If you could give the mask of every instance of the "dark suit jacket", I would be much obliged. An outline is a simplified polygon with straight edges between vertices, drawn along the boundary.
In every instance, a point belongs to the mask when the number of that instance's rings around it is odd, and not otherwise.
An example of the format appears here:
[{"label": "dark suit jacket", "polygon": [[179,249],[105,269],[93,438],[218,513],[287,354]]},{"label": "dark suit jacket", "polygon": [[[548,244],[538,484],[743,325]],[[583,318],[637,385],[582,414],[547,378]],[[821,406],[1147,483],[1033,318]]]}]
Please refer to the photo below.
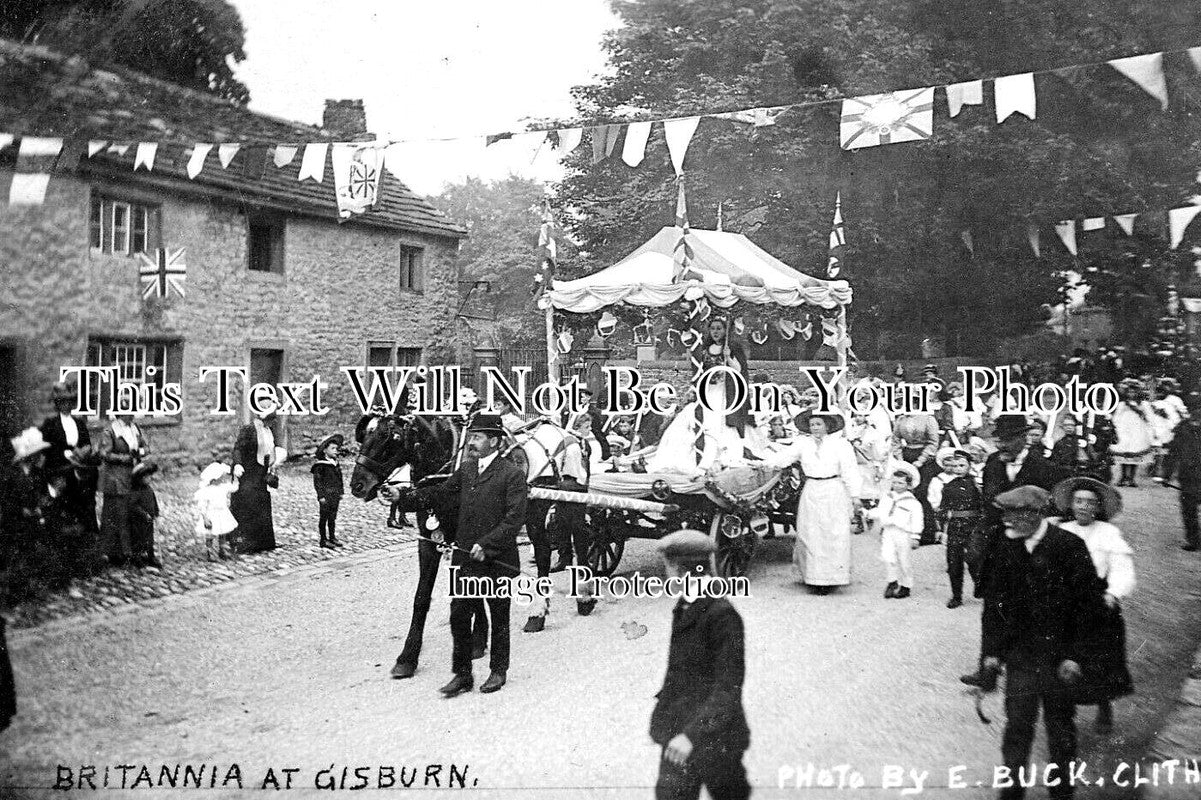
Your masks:
[{"label": "dark suit jacket", "polygon": [[1186,492],[1192,494],[1201,494],[1201,426],[1191,420],[1183,422],[1177,426],[1173,440],[1169,445],[1163,468],[1163,478],[1170,482],[1175,476],[1177,485]]},{"label": "dark suit jacket", "polygon": [[741,616],[725,598],[701,598],[683,610],[678,603],[674,613],[666,676],[651,718],[650,735],[657,744],[665,745],[678,734],[684,733],[696,748],[722,749],[728,752],[741,752],[749,748],[749,730],[741,702],[745,657],[744,631]]},{"label": "dark suit jacket", "polygon": [[[518,575],[521,565],[517,543],[517,533],[525,522],[528,499],[528,488],[524,471],[508,460],[498,455],[480,475],[477,459],[465,459],[453,475],[440,485],[415,490],[414,495],[418,501],[426,503],[458,497],[459,513],[453,541],[457,548],[453,553],[452,564],[461,567],[460,575],[497,577]],[[476,561],[468,555],[474,544],[479,544],[485,553],[485,561]]]},{"label": "dark suit jacket", "polygon": [[1032,552],[1028,554],[1023,540],[1006,538],[994,551],[993,570],[986,592],[982,619],[983,655],[997,657],[1011,667],[1053,675],[1061,660],[1070,659],[1084,665],[1089,657],[1089,642],[1102,611],[1105,581],[1098,578],[1086,545],[1081,538],[1050,524],[1045,535]]},{"label": "dark suit jacket", "polygon": [[1013,480],[1008,477],[1007,464],[999,458],[1000,453],[993,453],[987,458],[982,477],[982,493],[985,506],[985,521],[991,528],[1001,525],[1000,511],[992,503],[998,495],[1018,486],[1033,485],[1050,492],[1056,484],[1073,476],[1073,470],[1050,463],[1037,446],[1029,449],[1022,466]]},{"label": "dark suit jacket", "polygon": [[331,498],[340,499],[344,493],[343,475],[339,463],[322,460],[317,460],[310,469],[313,475],[315,491],[319,500],[323,498]]},{"label": "dark suit jacket", "polygon": [[[58,413],[46,418],[40,428],[43,437],[50,447],[46,454],[46,460],[45,467],[48,472],[52,472],[66,464],[66,459],[62,453],[69,448],[66,439],[66,434]],[[78,430],[79,435],[76,447],[86,447],[91,445],[90,435],[84,418],[74,417]]]}]

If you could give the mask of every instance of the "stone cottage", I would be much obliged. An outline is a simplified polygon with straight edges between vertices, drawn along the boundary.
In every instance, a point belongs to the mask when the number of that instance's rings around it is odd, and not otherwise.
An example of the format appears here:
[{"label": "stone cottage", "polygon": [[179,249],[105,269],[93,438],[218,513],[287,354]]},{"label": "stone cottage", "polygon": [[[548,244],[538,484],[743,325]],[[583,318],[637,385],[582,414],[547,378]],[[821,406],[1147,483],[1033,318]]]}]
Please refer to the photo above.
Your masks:
[{"label": "stone cottage", "polygon": [[[122,380],[158,390],[171,381],[182,384],[182,413],[140,422],[160,461],[192,464],[227,455],[237,426],[250,415],[237,385],[234,415],[216,417],[216,381],[198,381],[201,366],[244,366],[252,382],[310,381],[316,374],[331,385],[321,400],[333,410],[326,416],[281,418],[279,437],[292,454],[306,453],[327,432],[351,434],[358,409],[340,366],[439,363],[456,355],[457,278],[454,262],[464,230],[385,171],[375,209],[339,223],[331,164],[327,157],[322,181],[297,181],[302,156],[276,167],[274,144],[370,140],[361,101],[328,101],[321,129],[271,117],[125,69],[97,69],[46,50],[0,40],[0,134],[64,138],[41,205],[9,205],[9,185],[18,166],[16,143],[0,150],[0,415],[7,435],[49,412],[48,392],[63,365],[116,366]],[[161,259],[185,270],[180,292],[145,291],[141,271]],[[186,167],[197,142],[241,144],[224,168],[214,147],[201,173],[190,179]],[[133,169],[137,141],[159,142],[152,169]],[[88,157],[89,140],[115,143]]]}]

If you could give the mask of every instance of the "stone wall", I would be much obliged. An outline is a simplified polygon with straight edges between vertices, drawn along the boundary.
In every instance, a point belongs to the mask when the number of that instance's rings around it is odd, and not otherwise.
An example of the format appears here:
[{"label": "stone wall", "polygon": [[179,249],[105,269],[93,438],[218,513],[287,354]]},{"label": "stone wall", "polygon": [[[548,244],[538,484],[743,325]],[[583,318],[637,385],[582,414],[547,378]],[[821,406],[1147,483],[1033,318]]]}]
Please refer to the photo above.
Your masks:
[{"label": "stone wall", "polygon": [[[420,348],[433,364],[456,346],[454,315],[457,305],[456,242],[452,239],[293,216],[286,219],[283,274],[247,270],[247,219],[238,205],[137,190],[132,197],[161,207],[163,246],[186,249],[186,298],[145,301],[141,299],[137,257],[93,253],[89,248],[88,221],[91,185],[75,178],[54,176],[44,206],[0,208],[0,345],[21,349],[25,368],[20,378],[24,402],[22,425],[35,423],[50,410],[46,396],[62,365],[84,364],[89,335],[117,338],[175,337],[182,343],[183,413],[177,417],[142,421],[151,447],[165,464],[198,465],[228,453],[237,426],[249,416],[245,408],[229,418],[209,414],[217,402],[215,386],[198,383],[198,368],[205,365],[249,366],[251,347],[284,350],[284,380],[307,381],[317,374],[331,385],[323,401],[334,410],[327,417],[294,417],[284,423],[283,440],[292,454],[307,452],[327,433],[339,431],[350,437],[359,410],[340,367],[364,364],[369,340]],[[404,291],[399,285],[399,245],[424,247],[424,292]]]}]

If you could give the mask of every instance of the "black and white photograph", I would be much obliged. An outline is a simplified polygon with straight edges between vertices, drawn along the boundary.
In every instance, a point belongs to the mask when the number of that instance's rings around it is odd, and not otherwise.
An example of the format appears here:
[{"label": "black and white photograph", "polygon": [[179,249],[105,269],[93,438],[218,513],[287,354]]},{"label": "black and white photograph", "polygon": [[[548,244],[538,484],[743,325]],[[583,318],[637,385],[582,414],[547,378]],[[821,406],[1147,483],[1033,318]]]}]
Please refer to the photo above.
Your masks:
[{"label": "black and white photograph", "polygon": [[328,796],[699,800],[875,798],[1170,800],[1201,797],[1201,83],[1201,4],[1166,0],[0,0],[0,799]]}]

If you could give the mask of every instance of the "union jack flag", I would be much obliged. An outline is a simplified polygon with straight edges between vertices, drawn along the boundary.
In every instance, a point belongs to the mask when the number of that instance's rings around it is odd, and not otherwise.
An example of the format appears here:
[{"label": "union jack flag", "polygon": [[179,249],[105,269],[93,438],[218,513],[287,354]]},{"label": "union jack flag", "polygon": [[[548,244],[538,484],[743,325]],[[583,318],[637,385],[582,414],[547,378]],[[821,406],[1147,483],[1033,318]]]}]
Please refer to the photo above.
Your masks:
[{"label": "union jack flag", "polygon": [[165,299],[173,289],[181,298],[185,297],[184,282],[186,278],[185,247],[170,252],[164,248],[157,248],[154,260],[144,253],[138,253],[143,265],[139,269],[143,298],[149,298],[152,294]]},{"label": "union jack flag", "polygon": [[840,125],[840,143],[843,150],[927,139],[932,135],[934,88],[927,88],[845,99],[843,102]]}]

